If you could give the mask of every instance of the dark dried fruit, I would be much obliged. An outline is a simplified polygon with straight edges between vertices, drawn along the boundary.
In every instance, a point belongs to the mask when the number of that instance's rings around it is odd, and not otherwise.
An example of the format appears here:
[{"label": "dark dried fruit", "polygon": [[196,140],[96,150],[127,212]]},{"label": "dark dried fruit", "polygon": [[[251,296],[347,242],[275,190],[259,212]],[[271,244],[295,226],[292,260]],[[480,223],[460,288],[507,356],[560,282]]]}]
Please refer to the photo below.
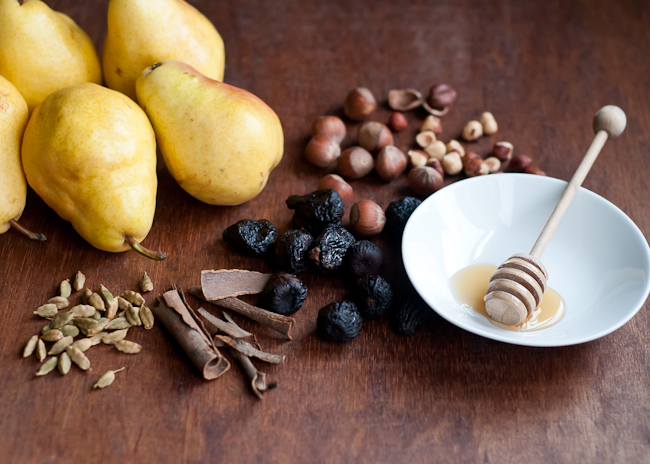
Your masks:
[{"label": "dark dried fruit", "polygon": [[358,336],[362,327],[362,318],[355,304],[350,301],[336,301],[320,309],[317,320],[317,330],[319,335],[323,338],[327,340],[342,342],[346,342],[351,340]]},{"label": "dark dried fruit", "polygon": [[414,334],[429,317],[432,312],[423,301],[416,297],[408,295],[401,295],[394,300],[394,303],[390,309],[390,322],[394,331],[399,335],[410,337]]},{"label": "dark dried fruit", "polygon": [[320,271],[324,273],[332,273],[339,269],[343,263],[344,257],[350,246],[355,243],[355,239],[353,235],[341,226],[330,225],[316,238],[314,248],[309,252],[309,257]]},{"label": "dark dried fruit", "polygon": [[379,247],[372,243],[366,240],[360,240],[350,247],[346,256],[346,266],[348,270],[353,276],[358,277],[369,275],[380,274],[382,270],[384,261],[383,253]]},{"label": "dark dried fruit", "polygon": [[411,215],[421,203],[419,199],[411,197],[406,197],[404,198],[390,203],[385,212],[386,220],[386,228],[392,234],[400,237],[403,232],[404,228]]},{"label": "dark dried fruit", "polygon": [[344,212],[344,205],[340,196],[336,191],[329,189],[322,189],[303,196],[295,195],[290,196],[286,201],[287,206],[291,209],[295,211],[293,218],[294,227],[303,228],[314,235],[319,235],[328,224],[340,225]]},{"label": "dark dried fruit", "polygon": [[290,316],[299,310],[307,297],[308,290],[303,281],[298,277],[292,274],[281,272],[273,275],[269,280],[260,297],[260,306],[263,308],[281,315]]},{"label": "dark dried fruit", "polygon": [[237,250],[243,253],[260,257],[265,255],[269,250],[278,237],[276,229],[271,222],[265,219],[255,221],[246,219],[239,221],[225,229],[222,235],[224,241]]},{"label": "dark dried fruit", "polygon": [[380,276],[376,275],[368,275],[357,279],[354,291],[354,299],[360,312],[364,319],[379,319],[384,315],[390,306],[393,299],[393,293],[390,284]]},{"label": "dark dried fruit", "polygon": [[313,244],[313,236],[304,230],[290,230],[280,236],[276,242],[275,249],[275,260],[276,266],[280,269],[294,274],[308,270],[308,252]]}]

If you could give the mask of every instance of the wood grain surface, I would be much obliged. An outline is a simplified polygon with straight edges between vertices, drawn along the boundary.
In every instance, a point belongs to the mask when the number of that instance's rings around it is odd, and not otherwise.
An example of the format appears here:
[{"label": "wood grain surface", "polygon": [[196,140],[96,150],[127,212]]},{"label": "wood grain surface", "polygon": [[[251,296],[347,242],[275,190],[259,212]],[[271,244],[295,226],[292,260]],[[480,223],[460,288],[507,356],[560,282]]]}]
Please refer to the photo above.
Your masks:
[{"label": "wood grain surface", "polygon": [[[255,363],[279,386],[260,402],[247,387],[245,376],[236,365],[217,381],[204,381],[168,332],[157,324],[152,331],[133,331],[129,338],[145,346],[139,355],[125,355],[104,345],[89,349],[92,370],[36,378],[37,360],[21,358],[23,344],[44,325],[31,312],[55,293],[58,283],[82,269],[92,289],[102,283],[114,292],[135,288],[145,269],[160,292],[175,284],[184,289],[199,283],[202,269],[238,268],[269,272],[266,262],[234,253],[221,240],[222,229],[241,218],[268,218],[282,231],[289,229],[291,214],[283,202],[289,194],[311,192],[325,171],[307,164],[302,155],[314,117],[340,113],[346,93],[359,85],[370,88],[382,104],[374,119],[387,121],[386,95],[390,89],[413,87],[425,92],[434,83],[447,82],[458,90],[457,104],[443,121],[444,141],[458,135],[466,121],[489,109],[498,119],[500,131],[473,146],[484,155],[496,140],[507,140],[551,176],[568,180],[592,139],[591,120],[596,110],[607,103],[621,106],[628,114],[628,128],[621,137],[607,144],[583,185],[622,208],[648,237],[650,230],[650,155],[650,4],[644,0],[576,1],[325,1],[191,1],[211,20],[226,41],[226,81],[257,94],[279,114],[286,135],[285,156],[260,196],[239,207],[215,207],[200,203],[178,187],[160,162],[156,218],[144,245],[168,252],[164,263],[150,262],[134,252],[111,254],[93,249],[30,190],[22,224],[47,235],[47,243],[31,242],[11,230],[0,238],[0,463],[142,463],[257,462],[261,463],[424,462],[648,462],[650,451],[650,317],[647,304],[626,326],[599,340],[573,347],[547,349],[512,346],[475,336],[437,317],[411,339],[396,336],[385,321],[365,322],[361,335],[347,345],[323,342],[314,334],[317,309],[347,294],[343,279],[305,275],[310,294],[297,319],[293,342],[235,316],[245,329],[255,332],[266,351],[287,355],[287,362],[273,367]],[[106,31],[107,1],[46,0],[50,6],[73,17],[101,49]],[[389,185],[372,176],[352,183],[356,199],[369,198],[384,206],[408,193],[404,175]],[[395,244],[378,237],[390,263],[389,279],[401,286],[405,280]],[[396,136],[396,146],[408,148],[424,114],[411,111],[409,129]],[[91,388],[103,372],[127,367],[105,391]],[[344,147],[353,144],[357,127],[351,123]]]}]

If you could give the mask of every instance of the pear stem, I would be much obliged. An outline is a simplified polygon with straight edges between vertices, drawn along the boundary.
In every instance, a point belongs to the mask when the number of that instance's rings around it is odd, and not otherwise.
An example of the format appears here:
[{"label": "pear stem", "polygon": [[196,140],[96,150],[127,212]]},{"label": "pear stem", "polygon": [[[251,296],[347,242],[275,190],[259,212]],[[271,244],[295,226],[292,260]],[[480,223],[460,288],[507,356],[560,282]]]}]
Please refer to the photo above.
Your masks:
[{"label": "pear stem", "polygon": [[12,218],[9,222],[10,226],[14,228],[29,238],[33,240],[41,241],[45,241],[47,240],[45,235],[41,233],[36,233],[32,232],[26,228],[19,224]]},{"label": "pear stem", "polygon": [[162,251],[156,251],[150,250],[146,248],[140,244],[130,235],[126,235],[125,239],[131,248],[140,254],[150,259],[158,261],[162,261],[166,258],[166,254]]}]

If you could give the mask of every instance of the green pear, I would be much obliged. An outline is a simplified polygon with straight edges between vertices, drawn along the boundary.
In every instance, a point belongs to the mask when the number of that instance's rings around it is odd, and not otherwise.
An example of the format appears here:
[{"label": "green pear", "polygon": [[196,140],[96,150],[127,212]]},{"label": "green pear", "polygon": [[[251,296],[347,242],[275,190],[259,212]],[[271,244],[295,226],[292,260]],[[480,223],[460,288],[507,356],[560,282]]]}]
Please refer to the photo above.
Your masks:
[{"label": "green pear", "polygon": [[27,0],[21,5],[18,0],[0,0],[0,74],[7,78],[20,92],[26,101],[30,112],[51,93],[61,88],[85,82],[102,83],[102,75],[99,61],[92,42],[85,32],[67,15],[52,10],[40,0]]},{"label": "green pear", "polygon": [[171,174],[183,189],[199,200],[213,205],[236,205],[246,202],[260,193],[266,184],[269,174],[282,158],[284,146],[282,129],[279,119],[273,110],[260,99],[247,91],[208,78],[187,64],[172,60],[164,60],[143,71],[135,84],[138,100],[152,122],[161,152]]},{"label": "green pear", "polygon": [[154,218],[157,186],[155,134],[145,114],[137,104],[123,94],[92,83],[88,83],[64,88],[51,94],[34,111],[25,130],[22,147],[22,159],[27,181],[40,197],[65,220],[71,222],[76,231],[95,248],[111,252],[122,252],[132,247],[154,259],[164,259],[164,255],[150,252],[139,245],[149,232]]},{"label": "green pear", "polygon": [[108,87],[121,92],[135,100],[135,81],[143,70],[158,61],[166,59],[176,59],[189,64],[212,79],[223,80],[225,60],[225,52],[223,40],[211,22],[197,10],[183,0],[110,0],[108,10],[108,29],[103,52],[104,77]]},{"label": "green pear", "polygon": [[25,229],[16,222],[22,214],[26,201],[26,189],[27,185],[21,162],[20,150],[23,133],[28,120],[28,108],[24,99],[16,88],[4,77],[0,76],[0,234],[4,233],[12,226],[31,238],[39,240],[46,240],[42,234],[35,234]]}]

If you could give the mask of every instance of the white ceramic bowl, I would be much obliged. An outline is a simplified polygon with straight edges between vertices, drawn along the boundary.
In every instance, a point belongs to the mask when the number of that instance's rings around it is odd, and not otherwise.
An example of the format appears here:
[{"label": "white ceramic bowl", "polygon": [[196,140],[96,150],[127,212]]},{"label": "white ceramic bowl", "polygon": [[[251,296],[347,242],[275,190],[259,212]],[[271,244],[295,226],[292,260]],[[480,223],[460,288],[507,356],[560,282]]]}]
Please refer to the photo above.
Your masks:
[{"label": "white ceramic bowl", "polygon": [[524,174],[498,174],[471,178],[451,184],[427,198],[410,217],[404,232],[402,246],[404,264],[409,278],[420,295],[437,313],[450,322],[468,331],[491,339],[520,345],[537,346],[565,346],[591,341],[614,331],[630,320],[643,305],[650,291],[650,250],[642,233],[629,217],[607,200],[588,190],[580,189],[541,258],[549,273],[548,285],[560,293],[566,303],[566,315],[557,325],[535,332],[517,332],[505,330],[492,325],[485,317],[456,303],[449,287],[449,278],[459,270],[471,264],[482,263],[500,264],[514,253],[529,252],[566,186],[566,182],[554,178]]}]

